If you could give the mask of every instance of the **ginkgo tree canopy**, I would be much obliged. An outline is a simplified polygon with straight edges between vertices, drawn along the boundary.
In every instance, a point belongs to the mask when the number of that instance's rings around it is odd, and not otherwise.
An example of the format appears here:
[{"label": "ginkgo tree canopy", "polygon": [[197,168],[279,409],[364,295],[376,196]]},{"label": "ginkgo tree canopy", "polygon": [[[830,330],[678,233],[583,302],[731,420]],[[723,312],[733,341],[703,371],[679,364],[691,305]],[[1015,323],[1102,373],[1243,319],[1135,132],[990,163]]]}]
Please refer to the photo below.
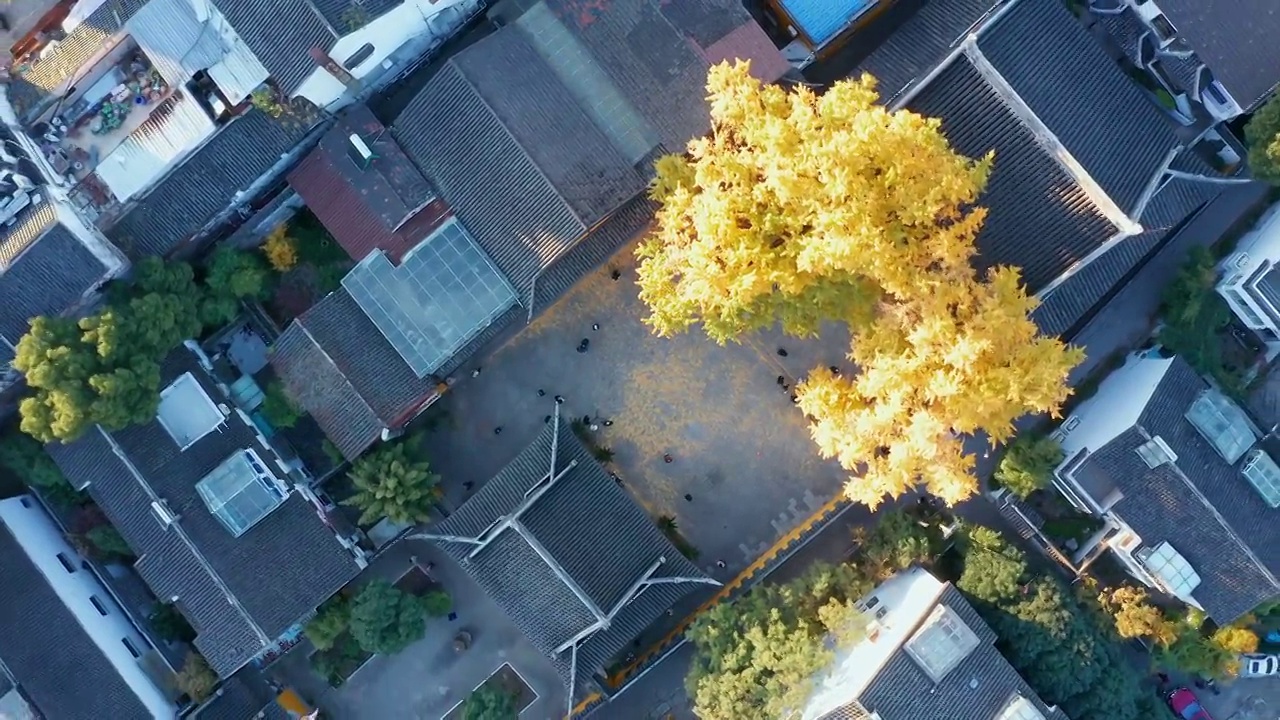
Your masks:
[{"label": "ginkgo tree canopy", "polygon": [[1016,268],[996,268],[982,277],[974,270],[975,242],[987,212],[976,203],[996,159],[990,154],[977,161],[952,151],[938,120],[879,106],[872,77],[838,83],[823,94],[760,84],[742,63],[713,67],[708,78],[712,133],[689,143],[687,155],[661,158],[651,193],[661,203],[655,231],[638,247],[640,295],[651,311],[647,321],[656,334],[667,337],[698,324],[720,344],[777,323],[793,335],[815,335],[824,319],[846,322],[855,334],[850,356],[861,372],[852,378],[817,370],[796,391],[820,451],[854,473],[846,489],[852,499],[872,505],[922,484],[953,504],[977,491],[972,458],[963,452],[962,435],[983,431],[996,442],[1010,437],[1014,419],[1027,412],[1056,411],[1067,395],[1066,376],[1083,355],[1057,340],[1041,336],[1029,316],[1037,301],[1026,294]]}]

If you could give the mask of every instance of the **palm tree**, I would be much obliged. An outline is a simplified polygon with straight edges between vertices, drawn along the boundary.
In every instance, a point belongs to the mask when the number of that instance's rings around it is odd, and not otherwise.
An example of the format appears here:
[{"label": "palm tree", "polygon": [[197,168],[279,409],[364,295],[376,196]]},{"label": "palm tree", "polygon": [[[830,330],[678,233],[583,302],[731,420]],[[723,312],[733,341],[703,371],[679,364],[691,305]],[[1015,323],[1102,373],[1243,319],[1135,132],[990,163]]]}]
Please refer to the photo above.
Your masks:
[{"label": "palm tree", "polygon": [[431,472],[428,462],[411,457],[404,443],[383,445],[357,460],[347,475],[356,489],[356,494],[341,502],[359,509],[362,513],[358,522],[363,525],[375,522],[384,517],[397,524],[407,524],[428,520],[433,503],[440,497],[440,476]]}]

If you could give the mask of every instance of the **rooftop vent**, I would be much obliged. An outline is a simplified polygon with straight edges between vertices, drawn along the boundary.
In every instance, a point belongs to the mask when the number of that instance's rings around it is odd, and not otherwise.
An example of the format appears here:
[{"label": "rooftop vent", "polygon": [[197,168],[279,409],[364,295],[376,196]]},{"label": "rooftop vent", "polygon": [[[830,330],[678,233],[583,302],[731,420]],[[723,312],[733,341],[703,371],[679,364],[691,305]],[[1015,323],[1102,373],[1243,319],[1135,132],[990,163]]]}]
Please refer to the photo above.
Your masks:
[{"label": "rooftop vent", "polygon": [[372,150],[364,140],[356,133],[351,133],[348,138],[350,146],[348,152],[350,159],[360,168],[367,168],[374,158],[374,154]]},{"label": "rooftop vent", "polygon": [[1136,449],[1136,452],[1144,461],[1148,467],[1153,469],[1164,464],[1171,464],[1177,461],[1177,456],[1160,436],[1156,436]]}]

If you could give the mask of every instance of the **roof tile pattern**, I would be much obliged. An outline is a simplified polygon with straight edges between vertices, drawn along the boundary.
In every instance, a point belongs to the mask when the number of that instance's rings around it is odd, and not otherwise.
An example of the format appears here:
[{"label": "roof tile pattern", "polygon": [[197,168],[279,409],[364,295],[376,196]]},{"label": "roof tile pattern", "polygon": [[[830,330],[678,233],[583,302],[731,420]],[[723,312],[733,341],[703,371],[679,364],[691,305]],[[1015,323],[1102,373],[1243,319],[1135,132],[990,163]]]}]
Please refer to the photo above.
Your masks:
[{"label": "roof tile pattern", "polygon": [[[539,545],[602,613],[609,614],[660,557],[665,559],[654,577],[703,578],[700,571],[671,546],[648,517],[593,459],[566,423],[550,426],[527,448],[455,512],[428,531],[441,535],[475,537],[519,507],[529,491],[550,475],[553,437],[557,443],[555,472],[563,475],[514,521],[521,527],[503,530],[471,559],[477,545],[437,540],[494,599],[539,649],[553,657],[567,685],[570,681],[570,651],[555,654],[559,646],[595,622],[595,613],[538,553]],[[668,583],[649,587],[635,602],[621,607],[607,632],[595,634],[578,648],[578,684],[598,671],[644,628],[697,586],[689,583]]]},{"label": "roof tile pattern", "polygon": [[310,55],[311,48],[320,48],[327,52],[341,33],[312,8],[310,0],[215,0],[215,3],[240,37],[259,59],[283,91],[291,96],[318,66]]},{"label": "roof tile pattern", "polygon": [[1171,120],[1139,86],[1123,72],[1063,3],[1053,0],[1019,0],[978,40],[980,50],[1029,107],[1122,210],[1132,213],[1155,172],[1179,143]]},{"label": "roof tile pattern", "polygon": [[1280,6],[1270,0],[1160,0],[1159,7],[1176,28],[1179,36],[1185,40],[1247,113],[1273,92],[1280,78],[1275,68],[1280,67],[1280,45],[1275,42],[1273,30],[1280,24]]},{"label": "roof tile pattern", "polygon": [[910,103],[911,110],[942,119],[943,130],[958,153],[977,158],[995,149],[995,165],[987,187],[980,200],[989,210],[989,216],[978,240],[978,266],[985,268],[1004,264],[1022,267],[1024,282],[1036,292],[1109,239],[1117,231],[1084,192],[1005,104],[967,60],[959,58],[932,80]]},{"label": "roof tile pattern", "polygon": [[0,336],[14,345],[27,330],[30,319],[42,315],[60,314],[76,304],[105,278],[108,269],[67,227],[57,222],[56,212],[49,202],[41,202],[36,207],[25,210],[14,225],[4,229],[0,237],[0,253],[19,252],[8,260],[8,267],[0,269]]},{"label": "roof tile pattern", "polygon": [[861,703],[868,711],[875,712],[886,718],[911,718],[915,720],[950,720],[955,717],[970,720],[1000,720],[1002,711],[1018,696],[1030,699],[1046,720],[1068,720],[1058,708],[1051,711],[995,647],[996,636],[961,593],[948,584],[937,601],[954,611],[982,642],[938,683],[934,683],[904,649],[896,651],[862,694]]},{"label": "roof tile pattern", "polygon": [[98,720],[102,718],[150,718],[149,711],[96,645],[7,528],[0,523],[0,575],[5,579],[0,588],[0,660],[14,676],[23,693],[30,698],[43,717],[65,720]]},{"label": "roof tile pattern", "polygon": [[929,0],[914,15],[888,36],[880,46],[866,57],[854,73],[855,77],[865,72],[877,78],[882,102],[893,106],[897,97],[916,81],[922,78],[934,67],[998,4],[1000,0]]},{"label": "roof tile pattern", "polygon": [[236,194],[245,191],[299,143],[317,120],[314,106],[297,99],[291,112],[277,119],[255,108],[224,126],[179,166],[164,177],[109,229],[108,235],[115,245],[132,257],[163,256],[200,231],[221,212],[237,201]]},{"label": "roof tile pattern", "polygon": [[[343,547],[309,500],[296,493],[238,538],[230,534],[199,497],[195,485],[234,452],[251,447],[269,464],[272,456],[257,438],[256,429],[233,413],[222,426],[182,452],[158,421],[114,432],[111,438],[96,430],[67,446],[50,445],[50,452],[72,483],[89,483],[89,491],[140,558],[135,568],[159,598],[179,597],[179,606],[199,633],[195,643],[219,675],[228,676],[264,648],[260,632],[272,641],[354,576],[359,569],[351,553]],[[211,399],[224,397],[187,349],[179,347],[163,362],[162,378],[166,383],[186,372],[192,372]],[[151,510],[152,495],[165,500],[183,532],[163,527]]]},{"label": "roof tile pattern", "polygon": [[[1090,455],[1085,466],[1102,476],[1125,495],[1112,509],[1142,537],[1145,548],[1168,540],[1202,577],[1202,584],[1192,592],[1217,623],[1230,622],[1265,600],[1280,596],[1280,589],[1249,556],[1251,551],[1273,574],[1280,570],[1280,527],[1275,522],[1275,510],[1269,508],[1236,467],[1227,463],[1184,416],[1189,406],[1208,385],[1181,358],[1175,358],[1139,419],[1138,424]],[[1151,470],[1136,453],[1136,448],[1150,437],[1159,435],[1177,455],[1177,470],[1165,464]],[[1225,525],[1213,513],[1221,515]]]}]

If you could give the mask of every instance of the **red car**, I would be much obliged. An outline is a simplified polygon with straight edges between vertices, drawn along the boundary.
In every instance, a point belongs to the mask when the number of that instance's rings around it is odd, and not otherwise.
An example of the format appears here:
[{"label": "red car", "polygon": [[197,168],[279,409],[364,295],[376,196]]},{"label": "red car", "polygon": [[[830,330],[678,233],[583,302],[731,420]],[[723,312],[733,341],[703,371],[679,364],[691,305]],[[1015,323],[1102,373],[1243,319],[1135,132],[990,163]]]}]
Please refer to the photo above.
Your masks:
[{"label": "red car", "polygon": [[1196,697],[1190,689],[1183,687],[1173,691],[1167,696],[1167,701],[1172,710],[1183,720],[1213,720],[1208,712],[1201,706]]}]

